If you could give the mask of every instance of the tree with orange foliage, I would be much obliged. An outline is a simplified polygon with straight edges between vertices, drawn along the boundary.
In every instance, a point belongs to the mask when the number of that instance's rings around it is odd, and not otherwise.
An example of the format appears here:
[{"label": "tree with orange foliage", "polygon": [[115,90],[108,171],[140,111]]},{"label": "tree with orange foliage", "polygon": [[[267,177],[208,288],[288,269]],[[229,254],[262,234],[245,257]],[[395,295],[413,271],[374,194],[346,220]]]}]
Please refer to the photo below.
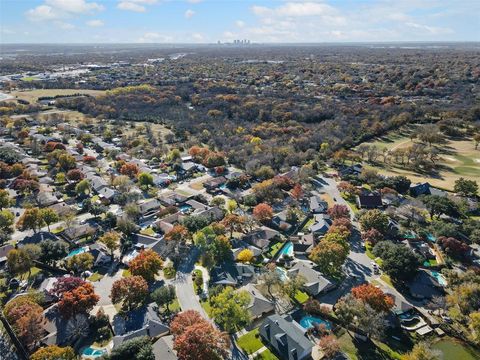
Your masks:
[{"label": "tree with orange foliage", "polygon": [[99,300],[99,296],[95,294],[93,285],[90,283],[85,283],[70,291],[64,292],[62,297],[58,304],[58,308],[61,313],[65,318],[69,318],[78,314],[86,314],[97,304]]},{"label": "tree with orange foliage", "polygon": [[133,259],[129,264],[130,271],[132,275],[137,275],[141,276],[148,282],[153,282],[155,279],[155,277],[162,268],[163,264],[163,261],[159,255],[154,251],[150,249],[140,251],[140,254]]},{"label": "tree with orange foliage", "polygon": [[222,221],[222,223],[230,232],[230,238],[234,237],[233,236],[233,232],[236,231],[242,231],[243,227],[245,223],[245,218],[242,216],[235,214],[227,214]]},{"label": "tree with orange foliage", "polygon": [[139,172],[139,169],[137,165],[132,163],[127,163],[123,165],[122,166],[119,172],[123,175],[125,175],[131,178],[131,179],[136,178]]},{"label": "tree with orange foliage", "polygon": [[190,236],[190,234],[188,230],[185,226],[178,224],[177,223],[165,236],[166,241],[185,242]]},{"label": "tree with orange foliage", "polygon": [[[226,358],[230,345],[230,343],[228,335],[219,331],[213,327],[213,325],[199,316],[194,315],[197,321],[187,326],[182,327],[182,331],[175,336],[174,345],[174,350],[176,350],[178,358],[184,360],[220,360]],[[174,328],[178,329],[178,326],[174,324]],[[182,316],[180,313],[177,317]]]},{"label": "tree with orange foliage", "polygon": [[301,185],[297,183],[293,188],[291,192],[291,196],[296,200],[298,201],[302,198],[303,194],[303,190]]},{"label": "tree with orange foliage", "polygon": [[334,206],[328,209],[328,215],[333,219],[346,218],[350,218],[350,211],[346,205],[335,204]]},{"label": "tree with orange foliage", "polygon": [[253,215],[256,220],[260,222],[265,223],[271,220],[273,216],[273,210],[271,206],[265,203],[261,203],[257,205],[256,205],[254,209],[253,210]]},{"label": "tree with orange foliage", "polygon": [[129,311],[143,304],[148,296],[149,292],[148,288],[148,284],[143,277],[139,276],[132,276],[130,277],[122,278],[118,280],[113,283],[110,296],[114,304],[121,302],[123,302],[122,306],[125,310]]},{"label": "tree with orange foliage", "polygon": [[322,351],[325,357],[329,359],[334,357],[340,350],[340,344],[336,337],[333,335],[327,335],[322,337],[321,338],[318,344]]},{"label": "tree with orange foliage", "polygon": [[380,289],[373,285],[368,283],[355,287],[351,290],[352,295],[356,298],[363,301],[375,310],[380,311],[387,312],[393,307],[394,303],[392,297],[387,295]]},{"label": "tree with orange foliage", "polygon": [[175,316],[175,317],[170,324],[170,331],[176,336],[182,335],[186,328],[200,322],[207,322],[200,314],[200,313],[194,310],[188,310],[182,312]]}]

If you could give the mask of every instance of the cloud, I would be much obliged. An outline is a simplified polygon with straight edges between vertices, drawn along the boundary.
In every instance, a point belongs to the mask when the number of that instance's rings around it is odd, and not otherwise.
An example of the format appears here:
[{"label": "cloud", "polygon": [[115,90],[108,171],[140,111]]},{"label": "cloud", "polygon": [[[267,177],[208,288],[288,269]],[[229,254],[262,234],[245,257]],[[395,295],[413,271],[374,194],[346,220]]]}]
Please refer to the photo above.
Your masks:
[{"label": "cloud", "polygon": [[157,32],[147,32],[137,40],[139,41],[137,42],[144,43],[157,43],[172,42],[173,38],[170,36],[161,34]]},{"label": "cloud", "polygon": [[34,8],[27,10],[26,15],[29,20],[34,21],[44,21],[69,18],[75,15],[87,14],[91,14],[99,11],[104,10],[104,6],[94,2],[89,2],[85,0],[45,0],[45,3]]},{"label": "cloud", "polygon": [[202,34],[198,33],[194,33],[193,35],[192,33],[192,39],[196,42],[203,42],[204,40],[204,36]]},{"label": "cloud", "polygon": [[190,19],[195,13],[196,12],[190,9],[189,9],[187,10],[186,10],[184,14],[185,18]]},{"label": "cloud", "polygon": [[151,5],[157,3],[157,0],[120,0],[117,6],[118,9],[137,12],[145,12],[146,10],[146,6],[144,5]]},{"label": "cloud", "polygon": [[75,28],[76,27],[72,24],[66,22],[60,21],[55,21],[54,24],[58,27],[64,30],[70,30]]},{"label": "cloud", "polygon": [[91,20],[86,22],[86,25],[92,27],[100,27],[104,25],[104,22],[100,20],[96,19],[98,20]]},{"label": "cloud", "polygon": [[187,0],[187,2],[193,4],[197,4],[203,1],[204,0]]},{"label": "cloud", "polygon": [[245,26],[245,22],[241,20],[237,20],[235,23],[236,26],[240,28],[243,28]]}]

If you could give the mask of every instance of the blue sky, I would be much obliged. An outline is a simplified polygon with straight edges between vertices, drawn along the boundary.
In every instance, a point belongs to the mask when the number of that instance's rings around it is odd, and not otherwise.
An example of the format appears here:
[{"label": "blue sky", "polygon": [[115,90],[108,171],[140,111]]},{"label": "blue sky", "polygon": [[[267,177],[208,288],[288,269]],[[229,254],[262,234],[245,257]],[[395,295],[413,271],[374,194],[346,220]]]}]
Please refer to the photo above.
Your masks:
[{"label": "blue sky", "polygon": [[207,43],[237,39],[249,39],[254,42],[330,42],[397,41],[480,41],[480,0],[268,0],[0,0],[0,43],[196,43]]}]

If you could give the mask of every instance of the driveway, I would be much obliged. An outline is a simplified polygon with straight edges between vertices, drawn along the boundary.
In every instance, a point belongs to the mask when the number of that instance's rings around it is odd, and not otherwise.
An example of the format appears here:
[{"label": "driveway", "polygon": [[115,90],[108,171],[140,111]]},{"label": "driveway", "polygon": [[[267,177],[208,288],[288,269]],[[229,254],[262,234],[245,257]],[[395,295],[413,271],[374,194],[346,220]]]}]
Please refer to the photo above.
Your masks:
[{"label": "driveway", "polygon": [[195,310],[201,314],[206,319],[210,319],[201,305],[197,295],[195,293],[193,286],[192,272],[194,268],[195,261],[198,256],[198,249],[194,248],[190,253],[187,259],[181,264],[177,270],[176,277],[172,282],[176,289],[176,293],[178,301],[183,311],[190,310]]},{"label": "driveway", "polygon": [[92,283],[95,289],[95,293],[101,297],[97,305],[100,306],[112,305],[112,302],[110,298],[110,294],[113,283],[117,280],[122,279],[122,269],[119,269],[118,271],[112,274],[108,273],[100,280]]}]

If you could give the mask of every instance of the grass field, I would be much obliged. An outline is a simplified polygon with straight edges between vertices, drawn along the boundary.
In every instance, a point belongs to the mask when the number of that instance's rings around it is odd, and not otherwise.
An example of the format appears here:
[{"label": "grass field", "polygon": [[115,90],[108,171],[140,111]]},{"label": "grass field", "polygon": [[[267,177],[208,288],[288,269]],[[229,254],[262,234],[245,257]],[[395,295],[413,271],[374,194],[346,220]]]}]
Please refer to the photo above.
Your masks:
[{"label": "grass field", "polygon": [[[475,151],[474,142],[470,139],[464,139],[458,140],[446,139],[444,144],[436,147],[440,153],[440,160],[437,161],[437,167],[438,171],[432,175],[417,172],[413,170],[400,167],[391,162],[385,166],[379,158],[377,166],[367,165],[367,168],[375,168],[381,174],[390,176],[403,175],[408,177],[413,183],[428,181],[431,185],[448,190],[453,190],[455,181],[461,177],[472,180],[480,181],[480,148]],[[413,144],[407,133],[394,133],[366,144],[375,145],[380,149],[387,148],[391,150],[410,147]]]},{"label": "grass field", "polygon": [[105,91],[97,90],[70,89],[37,89],[35,90],[18,91],[14,91],[10,94],[18,99],[26,100],[32,103],[37,101],[39,97],[46,97],[44,96],[52,97],[58,95],[64,95],[85,94],[95,96],[101,95],[105,93]]}]

